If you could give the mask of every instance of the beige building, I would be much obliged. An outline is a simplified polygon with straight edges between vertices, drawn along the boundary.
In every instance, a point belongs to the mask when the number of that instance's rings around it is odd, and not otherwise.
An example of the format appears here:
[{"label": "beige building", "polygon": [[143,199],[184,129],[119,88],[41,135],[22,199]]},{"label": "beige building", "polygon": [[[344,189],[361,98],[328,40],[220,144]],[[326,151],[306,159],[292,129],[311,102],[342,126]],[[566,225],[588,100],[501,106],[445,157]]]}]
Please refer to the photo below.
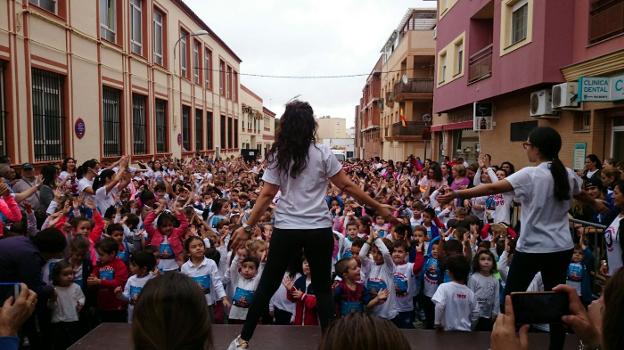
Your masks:
[{"label": "beige building", "polygon": [[14,163],[31,162],[37,164],[58,161],[70,155],[82,162],[90,158],[111,160],[127,153],[135,160],[171,155],[177,157],[198,153],[228,155],[237,153],[239,146],[239,75],[241,59],[181,0],[108,0],[84,1],[52,0],[0,0],[0,109],[3,123],[0,127],[0,151],[9,156]]},{"label": "beige building", "polygon": [[263,106],[263,112],[264,118],[262,135],[263,153],[261,154],[265,155],[269,150],[275,141],[275,127],[276,123],[275,118],[276,114],[267,108]]},{"label": "beige building", "polygon": [[[431,153],[427,149],[429,142],[422,136],[427,134],[426,116],[431,117],[432,110],[435,54],[435,46],[433,28],[436,22],[436,10],[422,9],[409,9],[402,19],[397,29],[393,31],[382,50],[381,87],[381,97],[384,101],[380,123],[382,159],[404,160],[411,154],[424,158],[429,157]],[[405,123],[401,123],[403,115]]]},{"label": "beige building", "polygon": [[264,121],[263,106],[263,99],[257,95],[247,87],[241,84],[241,149],[256,149],[261,152],[262,148],[263,125]]},{"label": "beige building", "polygon": [[347,138],[346,119],[342,118],[334,118],[326,116],[316,119],[318,125],[317,134],[319,144],[322,140],[331,139],[340,139]]}]

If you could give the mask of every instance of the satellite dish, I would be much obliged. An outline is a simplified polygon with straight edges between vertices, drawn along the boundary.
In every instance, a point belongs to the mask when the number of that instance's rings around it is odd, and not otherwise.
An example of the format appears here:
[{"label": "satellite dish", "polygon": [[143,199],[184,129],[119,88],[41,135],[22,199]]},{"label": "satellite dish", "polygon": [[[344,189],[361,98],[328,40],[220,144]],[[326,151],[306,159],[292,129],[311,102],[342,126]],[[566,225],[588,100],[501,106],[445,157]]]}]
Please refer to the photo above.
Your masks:
[{"label": "satellite dish", "polygon": [[407,84],[408,82],[408,76],[405,74],[403,74],[401,79],[403,83],[403,84]]}]

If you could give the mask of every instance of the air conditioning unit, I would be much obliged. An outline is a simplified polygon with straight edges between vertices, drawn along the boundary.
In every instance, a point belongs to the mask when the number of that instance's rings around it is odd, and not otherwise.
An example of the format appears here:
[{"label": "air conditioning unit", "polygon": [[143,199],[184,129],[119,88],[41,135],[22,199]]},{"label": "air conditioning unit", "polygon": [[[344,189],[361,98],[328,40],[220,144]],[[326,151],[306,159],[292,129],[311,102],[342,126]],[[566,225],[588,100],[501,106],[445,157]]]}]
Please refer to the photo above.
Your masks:
[{"label": "air conditioning unit", "polygon": [[554,85],[552,88],[552,108],[578,107],[578,83],[574,82],[561,83],[563,84]]},{"label": "air conditioning unit", "polygon": [[437,39],[437,26],[432,29],[433,37],[434,40]]},{"label": "air conditioning unit", "polygon": [[552,108],[551,89],[545,89],[543,90],[539,90],[531,93],[530,98],[530,116],[537,118],[557,118]]}]

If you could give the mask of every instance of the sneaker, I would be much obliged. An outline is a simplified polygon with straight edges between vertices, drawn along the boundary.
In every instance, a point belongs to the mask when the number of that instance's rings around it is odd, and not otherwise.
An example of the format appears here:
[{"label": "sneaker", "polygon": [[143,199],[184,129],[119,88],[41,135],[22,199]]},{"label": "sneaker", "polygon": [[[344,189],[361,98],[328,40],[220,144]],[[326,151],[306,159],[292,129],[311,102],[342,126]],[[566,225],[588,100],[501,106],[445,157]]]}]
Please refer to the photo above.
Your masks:
[{"label": "sneaker", "polygon": [[233,350],[248,349],[249,347],[248,341],[241,339],[240,335],[232,341],[227,349],[228,350]]}]

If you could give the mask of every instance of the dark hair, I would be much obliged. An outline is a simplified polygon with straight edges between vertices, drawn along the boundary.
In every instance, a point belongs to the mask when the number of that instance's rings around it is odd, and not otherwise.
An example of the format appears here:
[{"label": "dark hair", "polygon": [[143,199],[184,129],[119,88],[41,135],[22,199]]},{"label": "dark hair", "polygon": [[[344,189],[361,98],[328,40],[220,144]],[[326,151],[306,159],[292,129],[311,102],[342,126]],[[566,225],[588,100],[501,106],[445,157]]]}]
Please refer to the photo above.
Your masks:
[{"label": "dark hair", "polygon": [[51,271],[50,272],[50,278],[54,285],[58,285],[62,271],[67,268],[72,268],[72,266],[69,262],[68,260],[62,260],[57,262],[56,262]]},{"label": "dark hair", "polygon": [[115,254],[119,251],[119,246],[117,242],[111,238],[103,238],[102,240],[98,241],[95,245],[96,250],[99,250],[107,254]]},{"label": "dark hair", "polygon": [[363,247],[364,243],[366,242],[363,238],[357,237],[352,242],[351,246],[362,247]]},{"label": "dark hair", "polygon": [[32,240],[41,253],[50,253],[55,254],[62,253],[67,246],[67,241],[65,236],[59,229],[55,228],[48,228],[41,231],[35,235]]},{"label": "dark hair", "polygon": [[147,282],[141,293],[134,310],[132,325],[132,337],[135,349],[154,350],[176,349],[209,350],[214,349],[209,311],[203,292],[196,282],[189,277],[177,272],[172,272],[157,277]]},{"label": "dark hair", "polygon": [[317,124],[314,118],[314,113],[312,107],[306,102],[295,100],[286,104],[284,112],[280,119],[280,123],[275,138],[276,140],[269,151],[266,156],[266,160],[270,163],[274,162],[274,166],[279,172],[295,178],[302,172],[307,165],[309,146],[316,144],[316,130]]},{"label": "dark hair", "polygon": [[106,230],[106,233],[110,236],[111,236],[113,232],[118,231],[124,232],[123,226],[122,225],[117,223],[112,223],[114,224],[109,224]]},{"label": "dark hair", "polygon": [[205,252],[204,256],[209,259],[213,260],[218,267],[219,265],[221,255],[219,251],[215,248],[214,247],[210,247],[205,250]]},{"label": "dark hair", "polygon": [[242,265],[243,264],[249,262],[253,263],[255,265],[256,269],[258,269],[260,265],[260,261],[257,257],[253,256],[250,254],[242,260],[240,264]]},{"label": "dark hair", "polygon": [[106,184],[106,179],[110,178],[112,179],[116,174],[114,170],[110,169],[104,169],[100,174],[95,177],[92,187],[94,192],[95,191]]},{"label": "dark hair", "polygon": [[358,312],[354,312],[338,319],[332,323],[322,338],[318,350],[346,349],[371,350],[383,349],[406,350],[411,349],[410,345],[405,336],[391,321],[369,314]]},{"label": "dark hair", "polygon": [[509,176],[510,175],[514,173],[515,173],[515,167],[512,163],[508,161],[505,161],[501,163],[501,167],[506,164],[509,166],[510,170],[507,175]]},{"label": "dark hair", "polygon": [[533,147],[536,147],[544,158],[551,161],[550,169],[554,182],[554,195],[557,200],[561,201],[570,199],[570,186],[567,170],[559,158],[558,154],[561,148],[562,142],[560,134],[554,129],[550,127],[536,127],[529,135],[529,141]]},{"label": "dark hair", "polygon": [[158,216],[157,221],[157,227],[160,227],[169,222],[175,226],[179,225],[178,220],[174,214],[172,212],[168,211],[164,211]]},{"label": "dark hair", "polygon": [[70,252],[74,252],[77,251],[86,254],[88,253],[90,246],[90,242],[87,238],[80,236],[76,236],[78,237],[73,238],[69,244],[70,248]]},{"label": "dark hair", "polygon": [[335,272],[337,276],[341,277],[346,273],[348,272],[348,265],[350,261],[354,259],[355,258],[349,257],[345,258],[343,258],[338,261],[335,265]]},{"label": "dark hair", "polygon": [[395,232],[404,239],[407,239],[412,233],[411,226],[408,224],[401,224],[395,227]]},{"label": "dark hair", "polygon": [[596,154],[590,154],[585,157],[588,159],[594,164],[597,169],[601,169],[602,167],[602,163]]},{"label": "dark hair", "polygon": [[43,180],[43,184],[48,186],[52,188],[56,188],[56,184],[55,182],[57,170],[55,166],[51,165],[46,165],[41,169],[41,173]]},{"label": "dark hair", "polygon": [[148,272],[153,270],[156,265],[156,259],[153,254],[145,251],[139,251],[132,254],[129,259],[131,263],[136,265],[141,268],[145,267]]},{"label": "dark hair", "polygon": [[206,247],[205,243],[201,237],[197,236],[191,236],[184,241],[184,248],[187,253],[188,253],[190,248],[190,244],[195,240],[199,240],[204,246],[205,249]]},{"label": "dark hair", "polygon": [[219,215],[219,213],[226,204],[227,202],[227,200],[223,199],[219,199],[215,201],[214,201],[211,207],[211,212],[215,214],[213,215]]},{"label": "dark hair", "polygon": [[78,179],[80,179],[84,177],[84,176],[90,168],[93,169],[97,166],[98,162],[94,159],[93,159],[85,161],[81,166],[80,165],[77,169],[76,174]]},{"label": "dark hair", "polygon": [[409,247],[408,243],[404,240],[397,240],[393,242],[393,244],[392,249],[401,248],[408,253]]},{"label": "dark hair", "polygon": [[432,219],[435,219],[436,217],[435,210],[429,206],[422,211],[422,213],[425,213],[431,216]]},{"label": "dark hair", "polygon": [[461,255],[450,256],[446,261],[445,266],[453,276],[453,279],[460,282],[466,283],[468,279],[468,276],[470,272],[470,265],[468,260],[465,256]]},{"label": "dark hair", "polygon": [[[476,273],[480,271],[480,267],[479,263],[480,255],[485,254],[489,256],[492,260],[493,263],[491,273],[493,274],[497,272],[497,264],[496,259],[493,253],[488,249],[486,250],[479,250],[475,255],[473,259],[472,271]],[[483,241],[486,242],[490,242],[488,241]]]},{"label": "dark hair", "polygon": [[138,225],[140,221],[139,217],[135,214],[129,213],[131,214],[127,214],[125,224],[130,228],[136,228]]},{"label": "dark hair", "polygon": [[603,336],[602,343],[604,350],[612,350],[624,348],[624,334],[621,330],[622,323],[624,322],[624,269],[620,268],[609,280],[604,291],[604,301],[603,328],[601,332]]},{"label": "dark hair", "polygon": [[75,164],[76,162],[76,160],[75,159],[71,157],[68,157],[64,159],[61,166],[61,171],[67,171],[67,163],[71,160],[73,160]]},{"label": "dark hair", "polygon": [[444,256],[448,257],[456,255],[460,255],[463,254],[463,247],[461,242],[457,240],[452,239],[448,241],[442,241],[442,248]]},{"label": "dark hair", "polygon": [[442,177],[443,177],[441,168],[439,164],[440,163],[433,162],[435,163],[431,163],[430,167],[428,168],[434,172],[434,175],[433,180],[438,181],[442,181]]}]

